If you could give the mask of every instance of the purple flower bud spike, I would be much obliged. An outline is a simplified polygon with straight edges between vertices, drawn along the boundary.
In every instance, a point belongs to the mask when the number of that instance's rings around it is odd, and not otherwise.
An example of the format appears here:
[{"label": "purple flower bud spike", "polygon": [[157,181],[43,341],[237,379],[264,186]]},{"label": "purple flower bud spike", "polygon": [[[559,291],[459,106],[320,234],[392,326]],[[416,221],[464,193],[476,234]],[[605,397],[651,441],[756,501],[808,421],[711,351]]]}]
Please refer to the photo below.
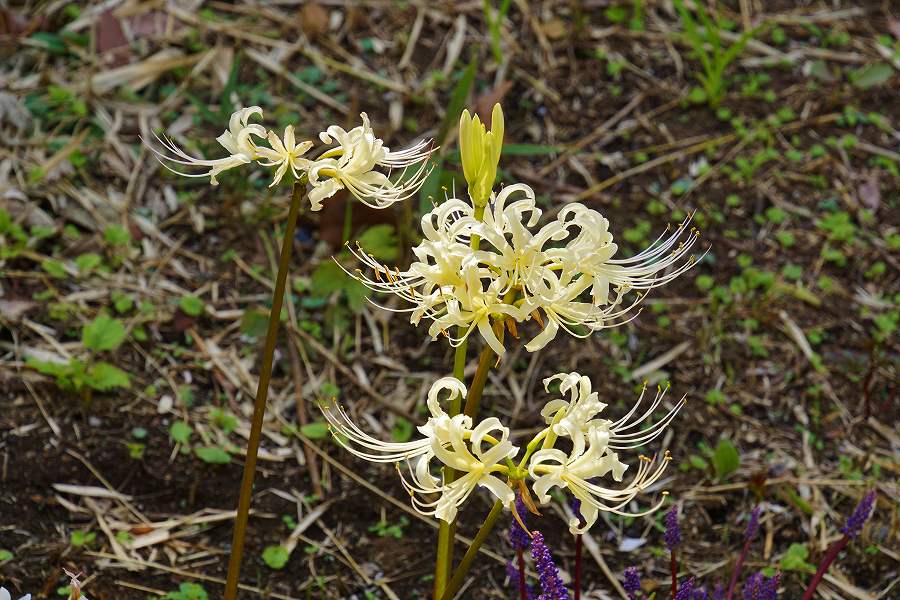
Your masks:
[{"label": "purple flower bud spike", "polygon": [[859,536],[865,524],[873,510],[877,493],[873,490],[865,494],[853,512],[845,525],[841,530],[847,537],[853,539]]},{"label": "purple flower bud spike", "polygon": [[858,537],[874,508],[876,499],[876,493],[874,490],[865,494],[853,512],[845,525],[841,530],[845,535],[828,549],[804,594],[802,600],[810,600],[814,597],[815,591],[831,564],[838,556],[841,551],[848,545],[850,541]]},{"label": "purple flower bud spike", "polygon": [[625,569],[624,574],[624,581],[623,586],[630,599],[631,600],[636,600],[638,592],[641,592],[641,583],[639,573],[637,567],[632,566]]},{"label": "purple flower bud spike", "polygon": [[692,600],[693,592],[694,578],[691,578],[681,583],[678,590],[675,595],[674,600]]},{"label": "purple flower bud spike", "polygon": [[673,507],[665,516],[664,521],[666,528],[664,537],[666,544],[670,551],[675,549],[681,542],[681,534],[678,519],[678,511],[677,507]]},{"label": "purple flower bud spike", "polygon": [[[524,530],[515,517],[512,517],[509,533],[509,540],[514,550],[524,550],[528,548],[531,542],[531,538],[528,532]],[[515,510],[527,527],[526,517],[528,513],[527,508],[521,497],[517,495],[515,506]]]},{"label": "purple flower bud spike", "polygon": [[759,529],[759,523],[761,512],[761,506],[756,506],[751,512],[747,527],[745,534],[745,541],[749,541],[755,538]]},{"label": "purple flower bud spike", "polygon": [[546,544],[543,536],[539,531],[535,531],[532,540],[531,553],[540,581],[540,585],[542,593],[538,600],[569,600],[568,591],[560,576],[559,571],[553,560],[550,550]]},{"label": "purple flower bud spike", "polygon": [[700,588],[695,590],[693,594],[693,600],[708,600],[708,594],[705,588]]}]

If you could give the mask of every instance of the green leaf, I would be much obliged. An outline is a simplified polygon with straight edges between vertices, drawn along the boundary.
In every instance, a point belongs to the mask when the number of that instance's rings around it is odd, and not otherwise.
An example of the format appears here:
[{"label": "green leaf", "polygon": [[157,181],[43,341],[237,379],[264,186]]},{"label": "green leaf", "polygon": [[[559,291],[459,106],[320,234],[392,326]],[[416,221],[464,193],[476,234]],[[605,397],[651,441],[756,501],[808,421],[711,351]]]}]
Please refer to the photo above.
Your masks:
[{"label": "green leaf", "polygon": [[41,373],[55,377],[65,377],[70,375],[72,371],[72,367],[70,363],[60,363],[48,361],[43,361],[36,359],[33,357],[26,357],[26,365],[36,370]]},{"label": "green leaf", "polygon": [[784,556],[783,555],[780,562],[783,570],[804,572],[812,574],[816,572],[816,568],[805,560],[809,557],[809,551],[804,544],[794,543],[790,545]]},{"label": "green leaf", "polygon": [[180,584],[178,591],[169,592],[162,600],[208,600],[208,596],[205,590],[201,585],[188,582]]},{"label": "green leaf", "polygon": [[398,241],[395,229],[391,224],[380,224],[367,228],[359,238],[358,242],[366,252],[372,255],[378,260],[391,262],[396,261],[400,254]]},{"label": "green leaf", "polygon": [[894,76],[894,71],[892,66],[883,62],[878,62],[866,66],[852,72],[850,76],[853,85],[861,89],[867,89],[881,85],[889,81]]},{"label": "green leaf", "polygon": [[106,362],[100,362],[91,366],[88,372],[88,378],[87,383],[93,388],[99,391],[106,391],[117,387],[126,388],[130,388],[130,375],[126,372]]},{"label": "green leaf", "polygon": [[738,451],[731,441],[723,438],[718,444],[714,452],[712,460],[717,479],[722,480],[739,468],[740,464],[740,457]]},{"label": "green leaf", "polygon": [[327,424],[323,422],[315,422],[300,426],[300,432],[309,439],[322,439],[328,437],[329,433],[329,429]]},{"label": "green leaf", "polygon": [[80,547],[90,543],[96,538],[96,534],[92,532],[87,532],[79,530],[71,532],[70,539],[71,546]]},{"label": "green leaf", "polygon": [[97,267],[102,263],[102,258],[98,255],[94,253],[87,253],[79,256],[74,261],[76,266],[81,274],[85,274],[88,273]]},{"label": "green leaf", "polygon": [[203,461],[210,464],[228,464],[232,461],[230,455],[223,448],[216,446],[209,446],[207,447],[199,447],[195,448],[195,454]]},{"label": "green leaf", "polygon": [[41,264],[42,268],[52,277],[57,278],[64,278],[68,275],[62,262],[54,259],[45,259]]},{"label": "green leaf", "polygon": [[14,557],[13,553],[9,551],[4,549],[0,549],[0,563],[5,562],[10,560]]},{"label": "green leaf", "polygon": [[705,459],[700,456],[695,454],[691,454],[688,458],[690,463],[694,468],[704,471],[708,468],[709,464]]},{"label": "green leaf", "polygon": [[565,148],[558,146],[535,144],[516,143],[504,144],[502,148],[502,156],[539,156],[557,154],[563,152]]},{"label": "green leaf", "polygon": [[265,548],[262,557],[267,566],[273,569],[281,569],[285,566],[289,559],[289,554],[286,548],[280,545],[278,546],[269,546]]},{"label": "green leaf", "polygon": [[216,408],[211,411],[211,421],[227,435],[236,429],[238,422],[237,418],[230,412],[217,408]]},{"label": "green leaf", "polygon": [[176,421],[171,425],[169,433],[170,437],[175,441],[182,444],[188,444],[190,438],[192,434],[192,429],[185,421]]},{"label": "green leaf", "polygon": [[347,298],[348,307],[355,313],[359,314],[366,305],[370,291],[363,283],[350,279],[344,291]]},{"label": "green leaf", "polygon": [[254,339],[263,337],[266,333],[268,325],[268,320],[269,312],[256,309],[248,309],[242,314],[240,329],[241,333],[249,337]]},{"label": "green leaf", "polygon": [[180,309],[187,315],[193,317],[199,316],[204,311],[204,302],[200,299],[191,295],[186,295],[180,298],[179,305]]},{"label": "green leaf", "polygon": [[409,441],[411,439],[413,431],[413,425],[407,420],[401,417],[399,417],[392,430],[392,437],[395,442],[402,443]]},{"label": "green leaf", "polygon": [[131,241],[131,236],[129,232],[120,225],[112,225],[104,229],[104,238],[107,243],[114,246],[121,245],[128,245]]},{"label": "green leaf", "polygon": [[326,297],[337,291],[343,290],[349,279],[346,273],[332,260],[328,260],[317,266],[311,277],[311,292],[314,296],[321,297]]},{"label": "green leaf", "polygon": [[88,349],[95,351],[115,350],[124,341],[126,334],[125,328],[121,321],[112,318],[106,315],[100,315],[92,321],[82,329],[82,343]]}]

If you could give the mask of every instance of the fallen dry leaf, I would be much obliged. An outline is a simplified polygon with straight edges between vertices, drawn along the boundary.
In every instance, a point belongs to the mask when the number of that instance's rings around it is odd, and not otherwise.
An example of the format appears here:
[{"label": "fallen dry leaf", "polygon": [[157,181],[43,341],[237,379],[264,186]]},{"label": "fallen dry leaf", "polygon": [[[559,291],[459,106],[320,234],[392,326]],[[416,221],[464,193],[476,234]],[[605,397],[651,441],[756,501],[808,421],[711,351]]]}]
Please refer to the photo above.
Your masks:
[{"label": "fallen dry leaf", "polygon": [[302,31],[313,41],[328,32],[329,25],[329,15],[327,10],[317,3],[312,2],[306,4],[300,9],[299,20]]}]

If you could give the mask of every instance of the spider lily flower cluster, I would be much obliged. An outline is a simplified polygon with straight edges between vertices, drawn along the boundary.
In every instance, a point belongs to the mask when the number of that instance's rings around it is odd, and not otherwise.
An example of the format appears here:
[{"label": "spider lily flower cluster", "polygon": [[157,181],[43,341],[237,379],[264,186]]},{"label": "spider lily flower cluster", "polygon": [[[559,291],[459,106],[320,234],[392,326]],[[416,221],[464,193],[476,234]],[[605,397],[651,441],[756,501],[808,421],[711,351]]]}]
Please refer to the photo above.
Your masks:
[{"label": "spider lily flower cluster", "polygon": [[[520,449],[511,443],[509,429],[492,416],[477,423],[464,414],[449,416],[441,405],[455,396],[466,397],[465,385],[453,377],[441,378],[430,389],[427,400],[430,417],[418,430],[422,437],[405,443],[384,442],[366,433],[334,402],[323,406],[323,412],[337,441],[356,456],[375,462],[407,463],[409,475],[400,475],[417,512],[452,522],[460,508],[475,489],[483,487],[510,509],[520,484],[531,479],[533,492],[542,504],[550,503],[550,489],[567,489],[581,501],[581,519],[573,519],[569,524],[570,532],[581,533],[591,527],[601,511],[631,516],[643,515],[657,509],[663,501],[640,513],[628,512],[626,506],[659,479],[670,459],[667,452],[659,461],[641,456],[639,466],[631,481],[621,488],[611,488],[600,485],[597,480],[608,475],[620,483],[629,467],[619,459],[619,451],[631,450],[649,442],[662,433],[684,404],[683,398],[660,420],[645,428],[640,427],[663,402],[667,389],[660,387],[647,409],[640,411],[645,392],[622,419],[612,421],[598,417],[607,405],[599,401],[588,377],[573,372],[554,375],[544,381],[547,392],[557,381],[563,398],[552,399],[541,411],[547,425],[526,446],[523,457],[515,464]],[[441,465],[456,469],[458,477],[450,482],[435,474]],[[561,439],[568,450],[558,448]]]},{"label": "spider lily flower cluster", "polygon": [[618,247],[609,228],[609,221],[596,211],[577,203],[566,205],[549,223],[537,228],[542,212],[537,206],[534,190],[519,182],[491,195],[486,207],[458,198],[449,198],[421,218],[423,241],[413,249],[416,260],[404,271],[384,265],[360,247],[351,250],[370,272],[358,270],[354,276],[373,291],[392,294],[407,302],[411,323],[430,320],[430,337],[446,336],[456,348],[476,330],[499,356],[506,350],[491,323],[504,319],[515,334],[515,324],[534,319],[544,328],[524,346],[532,352],[543,348],[562,330],[577,337],[586,337],[595,331],[622,324],[634,317],[645,293],[674,279],[697,263],[690,251],[700,234],[689,225],[690,216],[668,235],[662,235],[644,251],[629,258],[617,258]]},{"label": "spider lily flower cluster", "polygon": [[[161,152],[151,146],[162,164],[177,174],[188,177],[209,178],[212,185],[218,185],[217,176],[224,171],[255,162],[262,167],[276,167],[270,187],[278,185],[289,171],[296,181],[306,176],[312,210],[320,210],[325,200],[344,188],[362,202],[377,209],[409,198],[418,191],[430,171],[425,161],[433,150],[429,141],[421,141],[407,149],[392,152],[374,133],[366,113],[361,113],[362,124],[348,131],[336,125],[330,126],[318,136],[329,147],[315,159],[304,157],[314,145],[312,141],[297,141],[294,126],[288,125],[281,136],[257,123],[250,123],[251,117],[264,115],[261,107],[240,108],[231,116],[228,129],[216,139],[229,155],[218,159],[203,159],[188,154],[167,137],[155,136],[166,152]],[[197,172],[177,171],[171,164],[199,168]],[[400,169],[399,176],[390,177],[395,169]]]}]

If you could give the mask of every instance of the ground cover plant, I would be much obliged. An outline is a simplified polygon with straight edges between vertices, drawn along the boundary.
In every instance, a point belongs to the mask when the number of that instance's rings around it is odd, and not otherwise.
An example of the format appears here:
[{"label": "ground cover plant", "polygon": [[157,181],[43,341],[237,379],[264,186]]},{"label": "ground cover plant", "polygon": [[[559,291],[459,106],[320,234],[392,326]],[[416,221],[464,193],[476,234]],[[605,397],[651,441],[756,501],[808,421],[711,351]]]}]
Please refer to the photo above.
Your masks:
[{"label": "ground cover plant", "polygon": [[190,599],[236,597],[335,598],[526,597],[650,598],[751,597],[889,598],[896,594],[898,250],[897,15],[882,3],[578,2],[171,4],[114,3],[0,9],[3,61],[0,92],[0,529],[0,596]]}]

